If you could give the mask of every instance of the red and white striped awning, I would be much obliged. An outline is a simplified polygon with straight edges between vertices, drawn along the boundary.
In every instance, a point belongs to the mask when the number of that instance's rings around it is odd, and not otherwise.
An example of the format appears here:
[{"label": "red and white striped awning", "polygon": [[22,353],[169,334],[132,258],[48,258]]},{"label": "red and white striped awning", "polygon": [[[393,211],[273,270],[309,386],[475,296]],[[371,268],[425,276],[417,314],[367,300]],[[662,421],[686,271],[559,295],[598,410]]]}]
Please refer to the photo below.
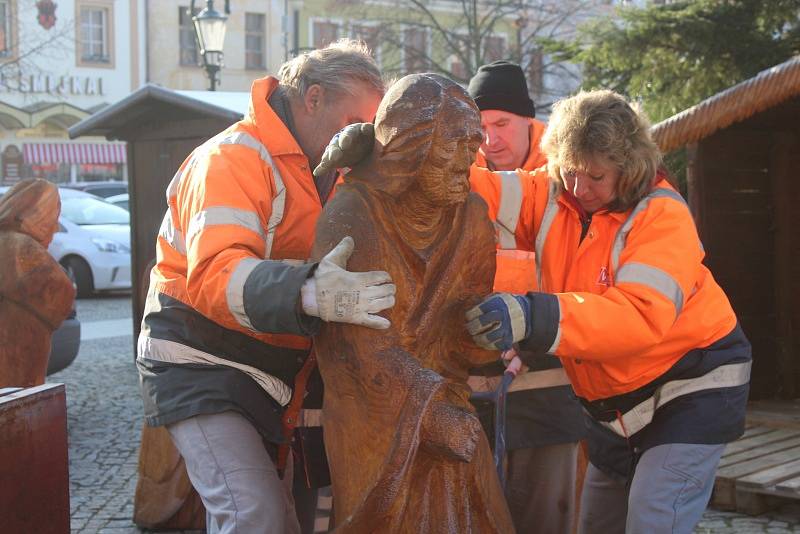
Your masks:
[{"label": "red and white striped awning", "polygon": [[124,164],[126,160],[126,145],[122,143],[24,143],[23,148],[23,155],[25,163],[29,164],[64,163],[87,164]]}]

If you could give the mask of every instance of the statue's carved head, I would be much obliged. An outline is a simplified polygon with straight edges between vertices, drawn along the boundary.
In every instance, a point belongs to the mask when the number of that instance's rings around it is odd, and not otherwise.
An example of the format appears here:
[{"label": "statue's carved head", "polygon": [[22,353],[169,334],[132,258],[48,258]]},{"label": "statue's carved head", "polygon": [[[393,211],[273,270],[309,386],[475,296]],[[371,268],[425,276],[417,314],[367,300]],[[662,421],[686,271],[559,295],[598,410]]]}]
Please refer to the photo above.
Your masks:
[{"label": "statue's carved head", "polygon": [[395,83],[384,96],[376,115],[374,156],[376,165],[380,168],[380,176],[370,180],[370,186],[394,196],[399,196],[415,183],[435,205],[446,205],[464,201],[469,191],[469,169],[482,140],[479,110],[463,88],[448,78],[435,74],[426,73],[406,76]]},{"label": "statue's carved head", "polygon": [[52,240],[53,234],[59,229],[58,220],[61,207],[58,189],[53,183],[40,179],[28,179],[20,182],[5,193],[0,201],[0,230],[17,232],[26,234],[40,243],[43,247],[47,247]]}]

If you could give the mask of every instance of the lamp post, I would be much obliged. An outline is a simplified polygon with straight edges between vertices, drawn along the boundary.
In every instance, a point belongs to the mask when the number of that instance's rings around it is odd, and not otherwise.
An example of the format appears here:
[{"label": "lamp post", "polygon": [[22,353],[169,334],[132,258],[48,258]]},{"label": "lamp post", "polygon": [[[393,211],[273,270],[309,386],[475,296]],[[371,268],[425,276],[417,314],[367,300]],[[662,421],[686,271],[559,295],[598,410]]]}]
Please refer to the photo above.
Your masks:
[{"label": "lamp post", "polygon": [[213,6],[213,0],[206,0],[206,7],[195,16],[195,0],[191,0],[190,11],[195,31],[195,35],[203,61],[203,65],[210,79],[210,90],[215,92],[218,81],[218,74],[223,65],[224,54],[223,49],[226,27],[227,16],[230,12],[229,0],[225,0],[225,14],[216,11]]}]

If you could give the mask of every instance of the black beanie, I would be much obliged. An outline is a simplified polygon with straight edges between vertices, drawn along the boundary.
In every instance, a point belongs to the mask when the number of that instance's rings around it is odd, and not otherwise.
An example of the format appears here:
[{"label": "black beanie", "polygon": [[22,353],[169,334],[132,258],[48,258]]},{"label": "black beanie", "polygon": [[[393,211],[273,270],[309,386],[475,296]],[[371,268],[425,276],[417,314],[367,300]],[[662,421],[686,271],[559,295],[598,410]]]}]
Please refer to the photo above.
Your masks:
[{"label": "black beanie", "polygon": [[531,118],[535,117],[535,106],[528,93],[527,83],[523,71],[519,65],[506,61],[500,60],[481,66],[469,83],[468,92],[475,102],[479,110],[500,110]]}]

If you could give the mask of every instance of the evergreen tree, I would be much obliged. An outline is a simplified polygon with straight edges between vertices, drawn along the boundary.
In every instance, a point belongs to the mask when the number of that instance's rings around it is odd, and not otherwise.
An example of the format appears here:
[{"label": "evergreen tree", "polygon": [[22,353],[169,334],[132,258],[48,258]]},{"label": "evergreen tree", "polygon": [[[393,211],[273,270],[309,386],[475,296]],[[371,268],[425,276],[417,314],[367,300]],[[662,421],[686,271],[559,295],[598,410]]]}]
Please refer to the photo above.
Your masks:
[{"label": "evergreen tree", "polygon": [[620,7],[613,16],[594,20],[580,27],[576,38],[567,44],[552,42],[547,46],[559,59],[580,63],[583,67],[583,87],[612,89],[642,103],[652,121],[661,120],[791,57],[800,51],[800,0],[683,0],[644,8]]}]

